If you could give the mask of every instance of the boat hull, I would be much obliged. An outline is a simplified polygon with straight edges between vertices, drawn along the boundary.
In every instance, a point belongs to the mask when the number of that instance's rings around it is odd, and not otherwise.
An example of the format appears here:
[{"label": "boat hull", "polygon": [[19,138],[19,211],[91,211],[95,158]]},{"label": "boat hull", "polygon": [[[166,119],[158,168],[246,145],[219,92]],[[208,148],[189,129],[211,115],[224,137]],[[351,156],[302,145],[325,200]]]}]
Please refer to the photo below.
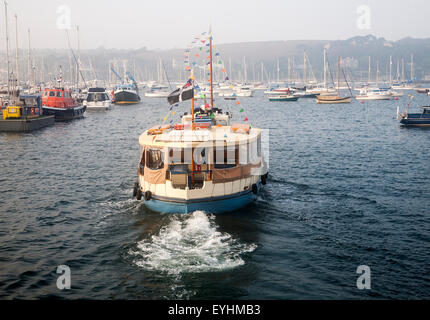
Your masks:
[{"label": "boat hull", "polygon": [[317,98],[317,103],[320,104],[338,104],[347,103],[351,103],[351,98],[349,97],[342,98],[338,97],[320,96],[318,97]]},{"label": "boat hull", "polygon": [[299,98],[298,97],[295,97],[291,98],[269,98],[269,101],[274,102],[291,102],[298,101]]},{"label": "boat hull", "polygon": [[119,91],[121,92],[116,92],[114,95],[114,103],[117,105],[129,105],[136,104],[140,103],[140,98],[138,94],[132,92],[126,91]]},{"label": "boat hull", "polygon": [[86,105],[87,109],[86,111],[106,111],[112,108],[110,103],[89,103]]},{"label": "boat hull", "polygon": [[22,132],[26,133],[42,129],[43,128],[54,125],[55,120],[53,116],[41,116],[36,118],[30,119],[16,119],[0,120],[0,132]]},{"label": "boat hull", "polygon": [[415,114],[410,114],[409,113],[408,118],[404,118],[400,120],[400,123],[405,126],[427,127],[430,127],[430,114],[427,118],[427,116],[423,117],[422,114],[413,115]]},{"label": "boat hull", "polygon": [[218,214],[236,211],[247,206],[256,200],[258,195],[262,187],[260,182],[258,185],[258,191],[256,195],[250,190],[240,193],[221,197],[191,200],[174,199],[166,198],[158,198],[154,196],[151,200],[147,201],[143,200],[146,207],[153,211],[162,213],[173,214],[186,214],[197,211],[204,211],[213,214]]},{"label": "boat hull", "polygon": [[43,114],[46,115],[50,115],[55,117],[55,121],[70,121],[76,119],[83,118],[86,111],[86,106],[82,106],[71,108],[55,108],[51,107],[43,106]]}]

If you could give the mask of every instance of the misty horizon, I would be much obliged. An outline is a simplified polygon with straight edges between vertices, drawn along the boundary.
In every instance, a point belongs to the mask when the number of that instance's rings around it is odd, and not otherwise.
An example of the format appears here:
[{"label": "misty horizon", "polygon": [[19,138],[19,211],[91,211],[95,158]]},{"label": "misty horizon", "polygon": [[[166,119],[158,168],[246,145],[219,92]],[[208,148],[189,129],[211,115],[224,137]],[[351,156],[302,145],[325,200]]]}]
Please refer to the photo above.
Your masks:
[{"label": "misty horizon", "polygon": [[[430,7],[430,3],[422,0],[411,0],[408,6],[384,0],[378,2],[353,0],[346,3],[333,0],[327,1],[305,1],[297,2],[274,0],[263,3],[259,1],[221,1],[213,5],[208,2],[202,1],[185,4],[173,1],[151,2],[130,1],[126,4],[110,1],[97,1],[85,2],[81,0],[65,1],[47,0],[42,3],[19,0],[9,0],[8,5],[8,22],[10,47],[15,48],[15,23],[14,14],[18,15],[18,40],[20,48],[26,48],[28,40],[28,28],[31,32],[31,47],[35,49],[67,49],[68,45],[65,29],[68,30],[71,46],[77,48],[77,37],[76,26],[80,28],[80,49],[87,50],[100,48],[132,50],[144,48],[151,50],[168,50],[185,48],[194,35],[208,30],[211,24],[216,44],[225,44],[273,41],[333,41],[371,34],[389,41],[396,41],[406,38],[424,39],[430,37],[429,33],[421,27],[426,23],[426,13]],[[0,31],[0,52],[5,50],[5,42],[4,6],[2,1]]]}]

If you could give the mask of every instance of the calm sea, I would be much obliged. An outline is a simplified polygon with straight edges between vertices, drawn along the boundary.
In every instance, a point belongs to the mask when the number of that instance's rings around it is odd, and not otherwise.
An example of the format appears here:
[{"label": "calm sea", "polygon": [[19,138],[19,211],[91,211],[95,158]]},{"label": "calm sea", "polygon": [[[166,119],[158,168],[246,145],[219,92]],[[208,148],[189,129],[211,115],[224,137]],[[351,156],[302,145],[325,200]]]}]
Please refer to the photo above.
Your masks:
[{"label": "calm sea", "polygon": [[[215,216],[208,212],[197,212],[183,216],[152,213],[131,197],[139,156],[138,136],[145,130],[161,122],[169,108],[164,99],[144,99],[141,105],[116,107],[105,113],[87,113],[85,119],[62,124],[29,134],[0,134],[0,299],[39,299],[43,298],[86,299],[420,299],[430,299],[430,130],[401,128],[395,118],[397,106],[405,107],[408,102],[407,94],[398,101],[353,102],[345,105],[317,105],[313,99],[287,103],[271,103],[258,92],[256,97],[241,99],[246,115],[241,114],[234,102],[217,101],[219,107],[233,111],[236,119],[247,116],[254,126],[270,129],[270,177],[268,184],[256,203],[238,212]],[[71,269],[71,290],[61,291],[57,287],[57,268],[65,264]],[[371,269],[371,290],[357,289],[357,268],[365,264]],[[411,110],[430,103],[430,97],[416,94]],[[188,104],[184,104],[181,111],[188,111]]]}]

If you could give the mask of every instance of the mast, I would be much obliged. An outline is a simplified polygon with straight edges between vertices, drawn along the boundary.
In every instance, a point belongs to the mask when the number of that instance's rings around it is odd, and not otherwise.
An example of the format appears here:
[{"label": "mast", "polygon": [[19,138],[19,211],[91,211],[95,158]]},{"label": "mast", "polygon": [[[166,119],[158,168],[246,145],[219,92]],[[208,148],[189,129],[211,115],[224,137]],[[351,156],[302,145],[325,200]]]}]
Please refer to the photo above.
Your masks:
[{"label": "mast", "polygon": [[7,80],[8,92],[8,96],[10,96],[10,90],[11,92],[10,83],[10,69],[9,50],[9,42],[8,23],[8,16],[7,5],[8,5],[6,1],[4,1],[5,11],[5,21],[6,29],[5,27],[6,35],[6,41],[7,67]]},{"label": "mast", "polygon": [[277,81],[279,85],[280,82],[280,67],[279,58],[277,61]]},{"label": "mast", "polygon": [[368,60],[368,86],[370,85],[371,77],[371,58],[369,55]]},{"label": "mast", "polygon": [[303,77],[304,81],[304,85],[306,86],[307,82],[307,66],[306,51],[304,51],[304,79]]},{"label": "mast", "polygon": [[328,92],[328,85],[327,68],[327,55],[326,48],[324,48],[324,82],[325,88]]},{"label": "mast", "polygon": [[390,56],[390,74],[389,78],[390,77],[389,81],[390,85],[390,89],[392,86],[392,56]]},{"label": "mast", "polygon": [[292,83],[291,82],[291,59],[292,58],[288,57],[288,84]]},{"label": "mast", "polygon": [[15,14],[15,18],[16,44],[16,81],[17,91],[18,93],[20,83],[19,82],[19,54],[18,49],[19,51],[18,38],[18,18],[17,14]]},{"label": "mast", "polygon": [[340,56],[338,56],[338,97],[340,97]]},{"label": "mast", "polygon": [[212,33],[211,29],[209,33],[210,47],[210,84],[211,102],[211,107],[212,109],[214,105],[213,88],[213,48],[212,37]]},{"label": "mast", "polygon": [[413,81],[414,77],[414,55],[415,54],[411,53],[411,72],[410,70],[411,76],[411,81]]},{"label": "mast", "polygon": [[28,71],[27,69],[28,75],[28,85],[30,88],[31,84],[31,65],[31,46],[30,29],[28,29]]},{"label": "mast", "polygon": [[79,82],[80,64],[80,43],[79,30],[79,26],[76,27],[77,31],[77,54],[78,54],[76,66],[76,89],[79,89]]},{"label": "mast", "polygon": [[405,73],[404,62],[404,58],[402,58],[402,76],[401,81],[404,82],[405,78]]},{"label": "mast", "polygon": [[379,88],[379,60],[377,60],[377,66],[376,81],[376,87]]}]

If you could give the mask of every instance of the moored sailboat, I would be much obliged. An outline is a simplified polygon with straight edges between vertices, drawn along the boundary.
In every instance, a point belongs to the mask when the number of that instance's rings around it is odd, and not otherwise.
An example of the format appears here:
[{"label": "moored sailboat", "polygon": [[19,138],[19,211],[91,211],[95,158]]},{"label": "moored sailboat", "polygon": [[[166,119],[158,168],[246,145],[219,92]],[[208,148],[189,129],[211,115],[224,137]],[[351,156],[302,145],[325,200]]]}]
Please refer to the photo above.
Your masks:
[{"label": "moored sailboat", "polygon": [[331,95],[323,95],[317,96],[317,100],[316,100],[318,104],[338,104],[351,103],[351,97],[341,97],[340,94],[340,57],[338,57],[338,90],[337,95],[329,96]]}]

